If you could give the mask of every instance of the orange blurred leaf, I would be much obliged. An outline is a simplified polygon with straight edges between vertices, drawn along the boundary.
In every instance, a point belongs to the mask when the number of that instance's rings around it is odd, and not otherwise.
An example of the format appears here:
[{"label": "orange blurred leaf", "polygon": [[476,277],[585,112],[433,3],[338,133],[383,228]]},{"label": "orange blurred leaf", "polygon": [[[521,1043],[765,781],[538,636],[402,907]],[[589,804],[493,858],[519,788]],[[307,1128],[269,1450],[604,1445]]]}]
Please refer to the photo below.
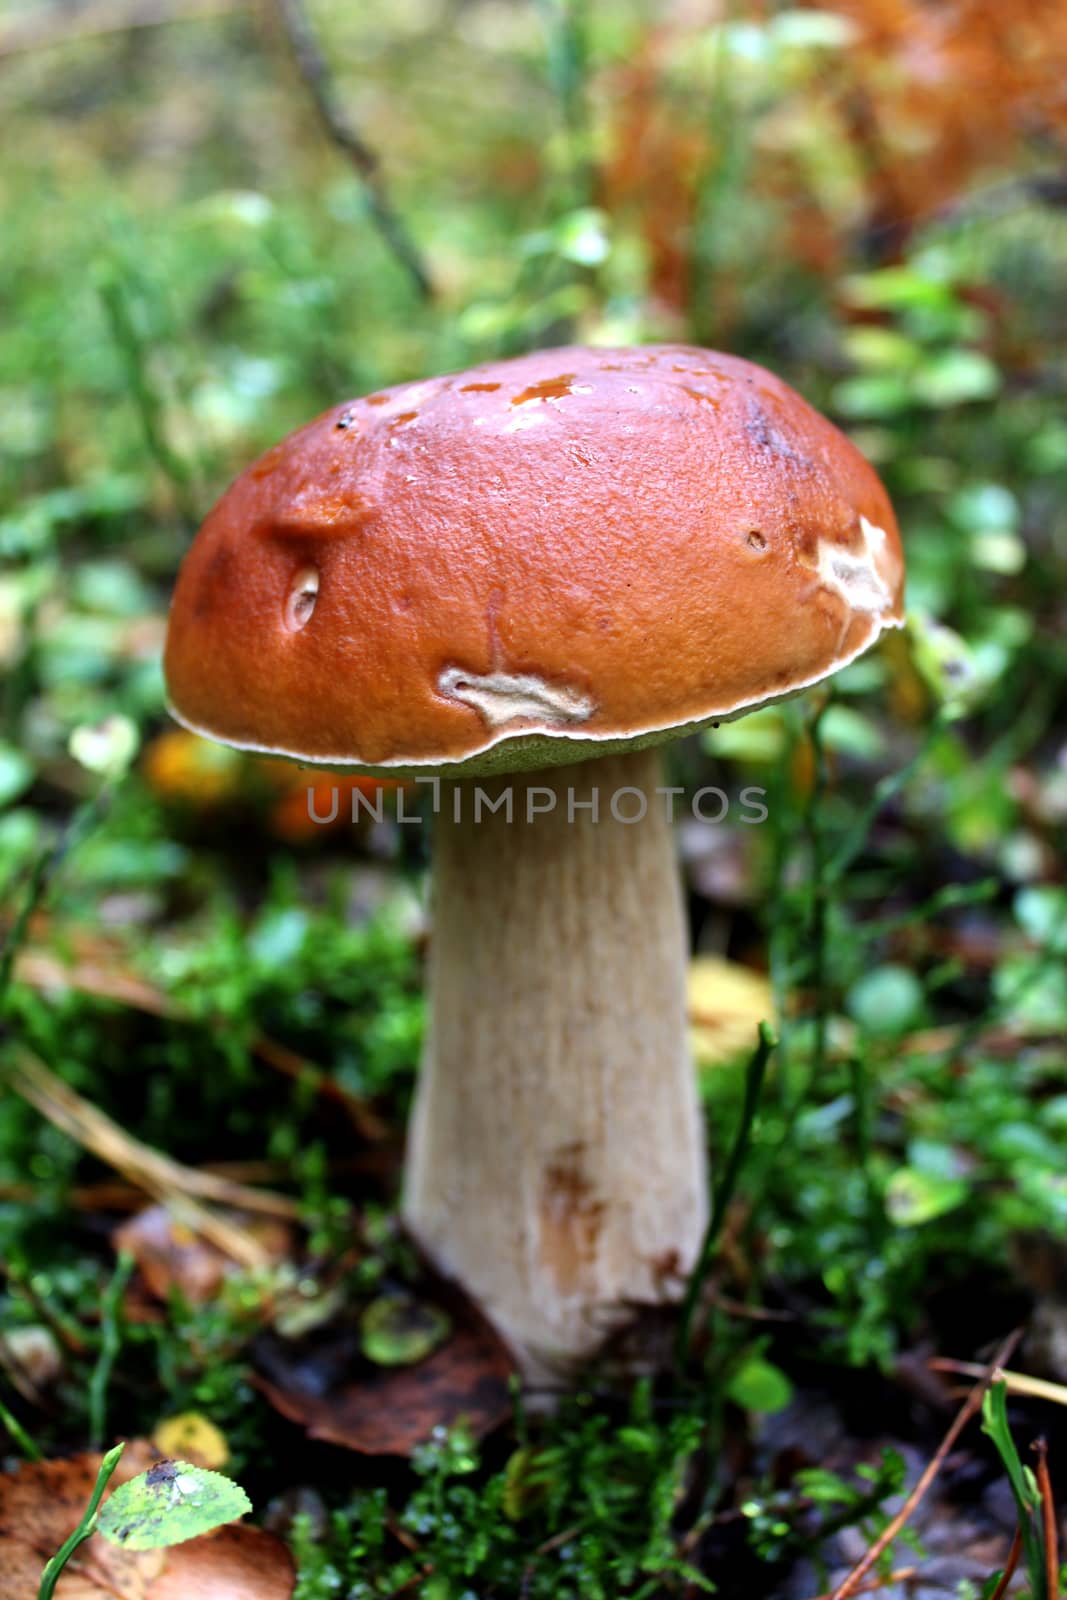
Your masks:
[{"label": "orange blurred leaf", "polygon": [[[58,1581],[55,1600],[290,1600],[296,1580],[292,1560],[281,1541],[255,1527],[238,1525],[166,1550],[135,1552],[120,1549],[96,1535],[79,1548]],[[0,1600],[34,1600],[44,1565],[79,1523],[94,1486],[102,1457],[88,1454],[69,1459],[26,1464],[13,1473],[0,1475]],[[145,1471],[157,1457],[149,1441],[137,1440],[129,1443],[110,1484],[112,1489]]]}]

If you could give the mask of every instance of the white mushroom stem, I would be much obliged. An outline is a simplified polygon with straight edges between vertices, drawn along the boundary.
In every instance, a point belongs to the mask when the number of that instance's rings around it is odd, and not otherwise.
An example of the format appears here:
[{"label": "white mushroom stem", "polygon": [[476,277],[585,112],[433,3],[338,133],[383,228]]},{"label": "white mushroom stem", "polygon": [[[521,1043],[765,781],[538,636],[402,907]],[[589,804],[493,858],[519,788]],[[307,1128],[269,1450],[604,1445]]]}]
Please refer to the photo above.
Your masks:
[{"label": "white mushroom stem", "polygon": [[[563,1372],[591,1354],[638,1304],[679,1299],[706,1225],[707,1195],[704,1137],[686,1031],[684,914],[658,754],[629,753],[524,776],[443,786],[434,842],[433,929],[430,963],[431,1022],[410,1131],[404,1212],[413,1233],[435,1263],[476,1297],[532,1373]],[[598,816],[587,808],[596,793]]]}]

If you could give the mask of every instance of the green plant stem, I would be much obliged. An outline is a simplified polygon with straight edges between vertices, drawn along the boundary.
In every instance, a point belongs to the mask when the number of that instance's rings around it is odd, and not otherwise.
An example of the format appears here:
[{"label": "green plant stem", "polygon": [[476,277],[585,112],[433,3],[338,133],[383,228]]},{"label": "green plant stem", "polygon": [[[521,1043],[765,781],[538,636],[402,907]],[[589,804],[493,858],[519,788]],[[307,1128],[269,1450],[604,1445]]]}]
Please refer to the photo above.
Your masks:
[{"label": "green plant stem", "polygon": [[768,954],[778,1036],[776,1071],[778,1099],[783,1116],[788,1113],[791,1028],[789,1004],[792,975],[792,911],[786,885],[791,841],[795,817],[789,776],[796,747],[797,733],[795,718],[787,717],[785,746],[774,769],[769,809],[773,829],[768,904]]},{"label": "green plant stem", "polygon": [[906,785],[930,752],[937,740],[953,719],[951,713],[942,708],[932,718],[920,744],[903,767],[885,777],[876,784],[870,801],[837,851],[826,863],[825,874],[827,883],[834,886],[839,882],[865,845],[875,822],[883,809]]},{"label": "green plant stem", "polygon": [[194,498],[191,472],[185,460],[171,444],[167,436],[163,403],[150,374],[148,356],[131,303],[131,288],[117,261],[99,284],[99,291],[110,325],[115,344],[122,359],[141,425],[147,450],[171,483],[180,515],[189,528],[195,527],[199,519]]},{"label": "green plant stem", "polygon": [[430,272],[388,192],[379,157],[352,122],[344,108],[314,26],[301,0],[273,0],[274,9],[301,77],[309,93],[322,128],[332,143],[352,164],[363,187],[370,216],[382,240],[409,276],[423,301],[433,301],[436,291]]},{"label": "green plant stem", "polygon": [[821,729],[822,719],[829,702],[827,697],[816,710],[809,725],[814,764],[814,774],[806,821],[810,852],[811,907],[810,911],[811,979],[814,999],[812,1062],[807,1085],[820,1083],[825,1069],[829,1005],[827,961],[828,915],[830,887],[825,833],[820,814],[827,792],[827,764]]},{"label": "green plant stem", "polygon": [[107,780],[92,797],[81,804],[54,840],[43,849],[32,866],[22,901],[0,949],[0,1016],[3,1011],[4,1000],[13,978],[15,961],[25,941],[31,919],[47,897],[53,881],[65,858],[99,822],[107,809],[115,789],[115,780]]},{"label": "green plant stem", "polygon": [[759,1024],[757,1046],[746,1068],[744,1094],[740,1121],[721,1181],[714,1190],[711,1212],[698,1258],[690,1275],[680,1314],[675,1349],[675,1362],[678,1369],[683,1368],[688,1356],[692,1324],[697,1304],[711,1266],[729,1206],[736,1188],[748,1149],[770,1057],[778,1042],[770,1026],[764,1021]]},{"label": "green plant stem", "polygon": [[106,1418],[107,1391],[114,1365],[121,1347],[121,1327],[122,1297],[135,1265],[133,1255],[122,1251],[103,1298],[101,1310],[101,1343],[99,1355],[89,1382],[88,1404],[90,1439],[98,1447],[104,1435]]},{"label": "green plant stem", "polygon": [[870,1084],[870,1076],[865,1062],[858,1057],[853,1057],[849,1063],[852,1094],[855,1111],[855,1127],[857,1154],[865,1185],[868,1231],[871,1248],[877,1251],[880,1247],[884,1230],[885,1213],[882,1194],[872,1166],[872,1145],[871,1132],[872,1114]]},{"label": "green plant stem", "polygon": [[33,1440],[0,1398],[0,1422],[28,1460],[39,1461],[43,1459],[42,1453]]},{"label": "green plant stem", "polygon": [[[992,1441],[1001,1459],[1016,1503],[1023,1549],[1033,1600],[1050,1600],[1047,1576],[1044,1541],[1036,1518],[1041,1506],[1041,1496],[1033,1476],[1023,1465],[1010,1430],[1007,1412],[1007,1384],[1001,1379],[990,1385],[982,1400],[982,1430]],[[995,1367],[1000,1368],[1002,1362],[998,1360]]]},{"label": "green plant stem", "polygon": [[38,1600],[52,1600],[58,1579],[75,1550],[95,1533],[97,1512],[108,1483],[117,1466],[125,1447],[123,1441],[106,1454],[102,1460],[93,1492],[85,1512],[78,1526],[44,1568],[38,1592]]},{"label": "green plant stem", "polygon": [[[696,207],[690,231],[691,240],[687,265],[690,336],[695,344],[714,344],[720,331],[716,277],[724,252],[723,246],[732,229],[737,200],[742,192],[753,149],[752,117],[733,88],[734,74],[726,42],[727,28],[720,27],[714,50],[711,81],[707,87],[706,152],[695,185]],[[728,24],[734,22],[740,9],[734,0],[729,0],[721,19]]]},{"label": "green plant stem", "polygon": [[547,42],[547,64],[550,81],[556,95],[567,142],[567,204],[588,205],[594,202],[595,188],[591,159],[592,140],[588,96],[588,83],[590,67],[589,22],[587,0],[538,0]]}]

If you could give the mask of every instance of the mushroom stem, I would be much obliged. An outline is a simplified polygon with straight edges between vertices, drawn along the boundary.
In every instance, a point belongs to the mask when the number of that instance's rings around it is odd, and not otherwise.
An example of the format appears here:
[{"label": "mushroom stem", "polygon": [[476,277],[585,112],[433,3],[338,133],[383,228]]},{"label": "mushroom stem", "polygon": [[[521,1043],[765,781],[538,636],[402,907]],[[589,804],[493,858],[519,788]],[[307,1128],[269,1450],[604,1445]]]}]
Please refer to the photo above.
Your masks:
[{"label": "mushroom stem", "polygon": [[531,1373],[564,1372],[591,1354],[641,1304],[679,1299],[706,1225],[707,1195],[704,1137],[686,1031],[684,914],[657,751],[640,751],[516,777],[443,786],[435,836],[430,1029],[412,1118],[404,1208],[407,1223],[433,1261],[477,1298]]}]

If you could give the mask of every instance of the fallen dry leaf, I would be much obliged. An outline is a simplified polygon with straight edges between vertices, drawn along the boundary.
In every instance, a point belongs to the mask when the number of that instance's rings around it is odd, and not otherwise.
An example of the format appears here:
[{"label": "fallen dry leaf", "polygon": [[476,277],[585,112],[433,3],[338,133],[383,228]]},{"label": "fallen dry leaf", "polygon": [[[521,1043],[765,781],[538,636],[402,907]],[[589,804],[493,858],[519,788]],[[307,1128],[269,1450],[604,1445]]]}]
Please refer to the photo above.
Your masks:
[{"label": "fallen dry leaf", "polygon": [[[203,1304],[215,1297],[225,1277],[234,1270],[234,1263],[213,1244],[172,1216],[166,1206],[153,1204],[119,1226],[112,1235],[114,1249],[132,1254],[147,1289],[161,1302],[167,1302],[171,1288],[176,1286],[190,1303]],[[229,1219],[258,1245],[264,1264],[276,1264],[286,1259],[294,1245],[291,1230],[280,1220],[263,1217],[234,1216]]]},{"label": "fallen dry leaf", "polygon": [[[365,1454],[409,1456],[439,1426],[449,1427],[462,1419],[475,1438],[484,1436],[509,1418],[512,1406],[509,1382],[515,1368],[506,1346],[471,1304],[458,1298],[447,1303],[454,1330],[448,1341],[415,1365],[389,1368],[360,1364],[358,1338],[352,1341],[350,1362],[336,1360],[336,1350],[319,1362],[274,1340],[260,1348],[262,1365],[270,1371],[270,1379],[259,1377],[256,1384],[281,1414],[305,1428],[310,1436]],[[354,1364],[358,1370],[346,1381],[329,1383],[330,1368],[348,1370]]]},{"label": "fallen dry leaf", "polygon": [[[0,1476],[0,1600],[34,1600],[44,1564],[69,1535],[80,1520],[95,1483],[101,1459],[100,1455],[22,1465],[18,1471]],[[57,1585],[57,1600],[96,1600],[105,1595],[123,1600],[144,1600],[151,1564],[109,1546],[101,1538],[95,1538],[83,1545]],[[111,1483],[128,1480],[150,1466],[155,1454],[145,1441],[129,1443]],[[156,1572],[163,1566],[161,1555],[155,1561]],[[99,1575],[108,1587],[94,1580]]]},{"label": "fallen dry leaf", "polygon": [[287,1548],[274,1536],[252,1526],[234,1525],[170,1550],[163,1573],[148,1589],[146,1600],[290,1600],[295,1584],[295,1571]]},{"label": "fallen dry leaf", "polygon": [[[164,1551],[131,1552],[114,1547],[97,1534],[79,1548],[56,1585],[56,1600],[290,1600],[296,1577],[288,1550],[277,1538],[255,1527],[237,1525]],[[80,1520],[96,1480],[102,1456],[93,1454],[62,1460],[25,1464],[13,1473],[0,1475],[0,1600],[35,1600],[44,1563],[55,1553]],[[158,1456],[150,1442],[139,1440],[129,1443],[110,1484],[113,1488],[146,1470]]]},{"label": "fallen dry leaf", "polygon": [[190,1411],[161,1420],[154,1428],[152,1442],[161,1458],[177,1458],[216,1471],[224,1467],[229,1457],[229,1449],[225,1436],[210,1420],[198,1412]]},{"label": "fallen dry leaf", "polygon": [[773,1021],[774,1003],[770,984],[765,977],[740,964],[714,957],[699,957],[690,963],[687,981],[687,998],[692,1046],[697,1062],[702,1066],[713,1066],[729,1062],[755,1049],[758,1023],[763,1020]]}]

